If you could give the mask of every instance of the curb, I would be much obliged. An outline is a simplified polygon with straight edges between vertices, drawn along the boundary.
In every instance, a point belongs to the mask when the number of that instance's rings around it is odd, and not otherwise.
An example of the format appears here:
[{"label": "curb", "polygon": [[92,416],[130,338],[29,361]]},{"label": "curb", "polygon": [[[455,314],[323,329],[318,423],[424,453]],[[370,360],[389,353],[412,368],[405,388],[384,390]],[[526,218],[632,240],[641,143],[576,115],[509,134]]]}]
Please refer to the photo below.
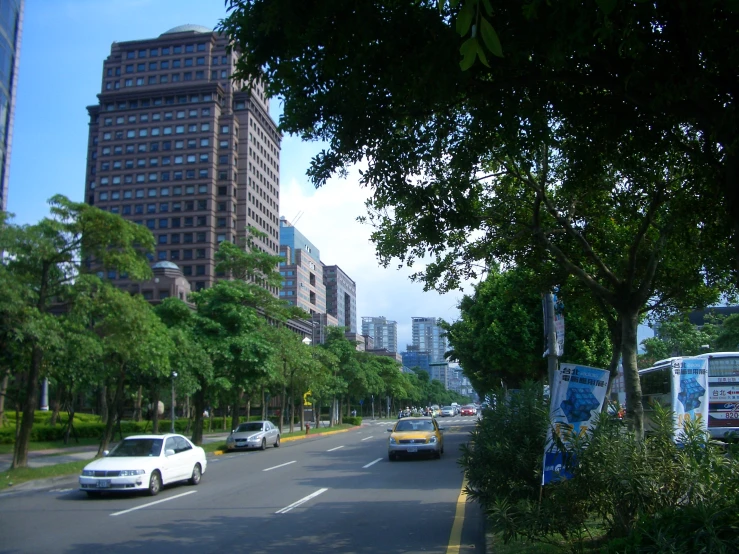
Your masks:
[{"label": "curb", "polygon": [[[292,442],[314,437],[325,436],[348,432],[356,428],[362,426],[355,426],[354,428],[331,431],[296,436],[283,438],[280,439],[281,443],[288,442]],[[221,456],[229,451],[217,450],[212,453],[216,456]]]}]

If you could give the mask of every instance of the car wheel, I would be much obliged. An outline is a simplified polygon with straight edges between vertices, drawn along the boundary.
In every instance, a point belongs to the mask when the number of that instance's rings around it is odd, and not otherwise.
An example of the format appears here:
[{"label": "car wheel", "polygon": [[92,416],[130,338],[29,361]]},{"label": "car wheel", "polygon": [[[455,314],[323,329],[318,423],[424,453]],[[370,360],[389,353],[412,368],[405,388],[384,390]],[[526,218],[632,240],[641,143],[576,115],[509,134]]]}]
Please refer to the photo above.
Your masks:
[{"label": "car wheel", "polygon": [[275,441],[274,446],[276,448],[278,448],[280,445],[280,435],[278,434]]},{"label": "car wheel", "polygon": [[151,496],[156,496],[160,492],[162,485],[161,475],[157,469],[151,475],[148,490],[148,494]]},{"label": "car wheel", "polygon": [[101,494],[99,491],[85,491],[88,497],[91,498],[100,498]]},{"label": "car wheel", "polygon": [[194,486],[198,485],[200,483],[202,475],[201,467],[199,463],[196,463],[193,469],[191,478],[189,479],[189,483]]},{"label": "car wheel", "polygon": [[391,462],[396,460],[397,459],[395,454],[393,453],[389,453],[388,457]]},{"label": "car wheel", "polygon": [[266,450],[266,439],[263,438],[261,445],[261,450]]}]

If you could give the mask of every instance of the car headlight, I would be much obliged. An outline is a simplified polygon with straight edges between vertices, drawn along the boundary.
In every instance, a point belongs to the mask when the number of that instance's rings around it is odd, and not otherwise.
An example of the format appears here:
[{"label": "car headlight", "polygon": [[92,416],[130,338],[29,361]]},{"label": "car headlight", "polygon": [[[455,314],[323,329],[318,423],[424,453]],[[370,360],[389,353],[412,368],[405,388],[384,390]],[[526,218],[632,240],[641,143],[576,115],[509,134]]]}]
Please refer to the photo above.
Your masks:
[{"label": "car headlight", "polygon": [[94,476],[94,472],[95,471],[91,470],[84,469],[82,472],[82,476],[86,476],[89,477]]},{"label": "car headlight", "polygon": [[141,469],[136,469],[138,470],[124,470],[120,471],[119,475],[123,477],[141,475],[145,473],[145,470]]},{"label": "car headlight", "polygon": [[433,444],[435,444],[437,441],[437,437],[435,436],[433,436],[428,439],[428,443]]},{"label": "car headlight", "polygon": [[395,444],[397,443],[395,438],[391,437],[389,439],[389,443],[391,444]]}]

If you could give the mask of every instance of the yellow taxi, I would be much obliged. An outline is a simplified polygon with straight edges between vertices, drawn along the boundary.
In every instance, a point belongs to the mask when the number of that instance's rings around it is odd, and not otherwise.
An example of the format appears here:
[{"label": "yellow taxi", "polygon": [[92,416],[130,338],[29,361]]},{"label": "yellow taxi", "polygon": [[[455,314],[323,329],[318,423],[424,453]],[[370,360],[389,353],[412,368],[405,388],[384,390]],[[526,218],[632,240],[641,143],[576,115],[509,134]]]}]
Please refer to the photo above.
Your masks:
[{"label": "yellow taxi", "polygon": [[390,461],[395,461],[398,457],[408,455],[429,454],[439,459],[444,452],[443,439],[443,427],[439,427],[435,419],[431,417],[411,417],[398,420],[393,428],[387,429],[391,434],[388,440],[388,456]]}]

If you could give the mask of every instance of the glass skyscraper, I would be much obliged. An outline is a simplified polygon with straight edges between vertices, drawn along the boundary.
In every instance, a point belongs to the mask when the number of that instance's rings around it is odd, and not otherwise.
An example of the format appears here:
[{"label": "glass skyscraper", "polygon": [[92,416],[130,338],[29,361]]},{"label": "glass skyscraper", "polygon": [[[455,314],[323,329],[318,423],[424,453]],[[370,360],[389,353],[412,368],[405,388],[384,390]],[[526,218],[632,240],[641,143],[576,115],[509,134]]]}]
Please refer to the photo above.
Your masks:
[{"label": "glass skyscraper", "polygon": [[0,195],[0,210],[5,211],[7,204],[10,157],[18,70],[19,53],[23,15],[23,8],[24,0],[0,0],[0,138]]}]

